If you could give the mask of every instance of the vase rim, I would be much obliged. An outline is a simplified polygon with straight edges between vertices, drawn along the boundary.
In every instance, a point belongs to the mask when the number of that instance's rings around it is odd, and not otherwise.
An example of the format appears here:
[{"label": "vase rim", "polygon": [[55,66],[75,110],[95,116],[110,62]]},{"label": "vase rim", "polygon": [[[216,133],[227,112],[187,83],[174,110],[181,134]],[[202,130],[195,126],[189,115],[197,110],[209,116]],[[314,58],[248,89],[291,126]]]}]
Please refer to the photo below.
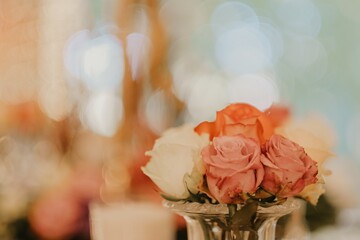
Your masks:
[{"label": "vase rim", "polygon": [[[171,210],[180,214],[198,214],[219,215],[228,214],[228,204],[219,204],[203,203],[183,201],[174,201],[164,200],[163,205]],[[271,206],[267,207],[259,206],[257,212],[259,213],[268,214],[285,215],[292,212],[300,207],[300,199],[288,198],[286,201],[280,204],[275,204]],[[239,209],[244,205],[238,204],[237,204]]]}]

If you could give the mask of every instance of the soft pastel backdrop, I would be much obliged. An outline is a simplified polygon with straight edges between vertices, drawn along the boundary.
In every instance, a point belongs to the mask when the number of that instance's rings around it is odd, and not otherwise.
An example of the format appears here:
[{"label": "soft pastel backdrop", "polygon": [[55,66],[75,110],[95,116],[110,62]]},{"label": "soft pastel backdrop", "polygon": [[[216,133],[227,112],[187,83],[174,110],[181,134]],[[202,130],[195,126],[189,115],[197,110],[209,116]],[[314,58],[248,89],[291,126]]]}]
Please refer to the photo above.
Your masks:
[{"label": "soft pastel backdrop", "polygon": [[[10,235],[20,234],[19,239],[43,238],[84,239],[89,237],[88,204],[93,201],[110,202],[128,200],[160,201],[139,169],[147,160],[143,153],[151,148],[155,138],[167,128],[188,122],[196,124],[205,120],[213,120],[215,112],[231,102],[248,102],[263,110],[277,102],[288,105],[294,117],[301,120],[308,116],[317,120],[308,124],[333,147],[334,156],[326,165],[332,172],[332,176],[326,177],[327,189],[325,206],[338,210],[336,222],[328,222],[319,234],[356,236],[360,223],[360,188],[358,184],[360,164],[360,94],[360,28],[359,1],[323,0],[228,0],[142,0],[1,0],[0,6],[0,238],[11,239]],[[67,210],[61,224],[52,224],[51,220],[62,214],[52,210],[55,205]]]}]

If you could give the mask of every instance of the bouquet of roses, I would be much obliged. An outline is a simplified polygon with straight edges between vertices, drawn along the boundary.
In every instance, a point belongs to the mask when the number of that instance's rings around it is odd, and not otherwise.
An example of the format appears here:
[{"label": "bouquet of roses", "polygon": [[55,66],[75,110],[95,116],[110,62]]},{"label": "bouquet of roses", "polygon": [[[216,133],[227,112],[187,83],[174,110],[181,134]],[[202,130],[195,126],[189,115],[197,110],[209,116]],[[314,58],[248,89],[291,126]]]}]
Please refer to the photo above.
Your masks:
[{"label": "bouquet of roses", "polygon": [[318,198],[323,192],[319,163],[329,155],[324,151],[312,151],[312,155],[322,159],[313,159],[302,146],[286,137],[287,133],[284,123],[288,112],[279,108],[271,108],[263,112],[248,104],[236,103],[228,106],[224,109],[216,113],[216,120],[212,122],[203,122],[194,128],[188,125],[182,126],[168,130],[156,141],[152,150],[146,153],[152,158],[142,170],[159,188],[163,197],[168,200],[218,204],[226,204],[230,207],[238,204],[243,205],[255,204],[255,210],[258,205],[265,207],[284,202],[288,197],[301,197],[315,204]]}]

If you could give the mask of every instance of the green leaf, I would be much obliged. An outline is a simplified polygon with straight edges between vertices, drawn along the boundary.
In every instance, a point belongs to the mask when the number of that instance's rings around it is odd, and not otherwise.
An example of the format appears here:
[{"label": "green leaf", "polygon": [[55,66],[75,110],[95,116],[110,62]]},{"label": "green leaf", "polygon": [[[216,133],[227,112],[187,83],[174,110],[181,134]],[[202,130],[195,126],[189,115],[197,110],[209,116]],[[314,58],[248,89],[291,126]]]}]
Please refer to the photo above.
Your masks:
[{"label": "green leaf", "polygon": [[187,187],[188,193],[189,191],[190,196],[187,200],[192,202],[205,203],[212,203],[212,199],[205,193],[197,192],[196,194],[191,192]]},{"label": "green leaf", "polygon": [[[236,210],[232,217],[231,215],[231,225],[234,226],[251,226],[252,221],[256,215],[257,207],[258,209],[258,203],[255,201],[249,200],[238,210]],[[229,214],[231,210],[232,212],[233,210],[233,209],[232,205],[228,205],[229,209]]]}]

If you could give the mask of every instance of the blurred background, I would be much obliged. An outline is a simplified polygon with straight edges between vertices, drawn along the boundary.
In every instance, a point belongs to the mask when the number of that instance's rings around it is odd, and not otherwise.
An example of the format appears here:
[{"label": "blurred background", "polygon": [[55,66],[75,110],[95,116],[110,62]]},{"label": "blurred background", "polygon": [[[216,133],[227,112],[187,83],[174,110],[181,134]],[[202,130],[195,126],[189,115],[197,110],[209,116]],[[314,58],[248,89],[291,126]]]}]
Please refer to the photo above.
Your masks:
[{"label": "blurred background", "polygon": [[[144,152],[150,149],[154,141],[165,129],[187,122],[195,124],[215,118],[214,113],[231,102],[249,102],[263,111],[276,102],[289,106],[294,117],[315,116],[320,117],[329,130],[334,157],[326,164],[333,174],[325,179],[327,191],[317,207],[309,206],[300,219],[303,232],[310,233],[313,239],[338,239],[346,233],[347,239],[356,239],[360,231],[360,188],[358,184],[360,165],[360,109],[358,104],[360,85],[360,27],[360,1],[322,0],[181,0],[0,0],[0,239],[90,239],[89,204],[140,201],[162,203],[151,185],[138,168],[146,163]],[[178,219],[176,227],[176,239],[184,239],[184,224]]]}]

